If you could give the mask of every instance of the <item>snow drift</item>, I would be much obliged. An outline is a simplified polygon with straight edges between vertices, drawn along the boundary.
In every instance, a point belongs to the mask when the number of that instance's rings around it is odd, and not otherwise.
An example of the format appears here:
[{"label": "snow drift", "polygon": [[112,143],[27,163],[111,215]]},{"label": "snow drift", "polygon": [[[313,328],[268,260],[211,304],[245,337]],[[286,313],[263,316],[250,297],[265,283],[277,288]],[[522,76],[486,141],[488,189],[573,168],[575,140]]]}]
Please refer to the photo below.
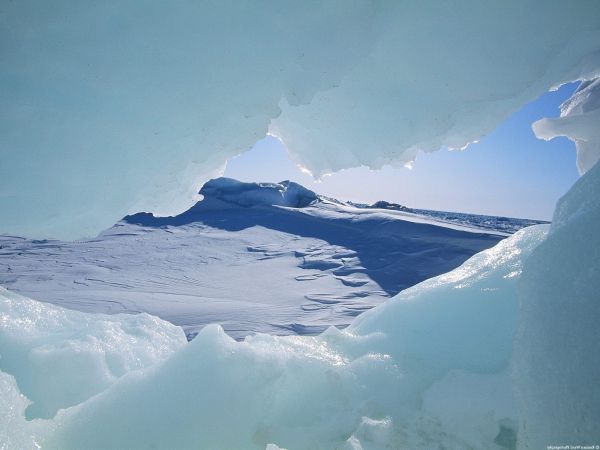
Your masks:
[{"label": "snow drift", "polygon": [[219,171],[227,159],[249,148],[269,131],[282,139],[297,161],[316,175],[362,164],[375,168],[388,163],[401,164],[414,159],[418,150],[433,151],[444,145],[462,147],[488,132],[503,119],[556,84],[598,76],[600,41],[600,3],[594,0],[556,1],[539,0],[374,2],[367,0],[302,2],[265,0],[253,1],[146,2],[142,8],[137,1],[73,2],[62,0],[51,4],[28,1],[3,3],[0,38],[3,43],[0,114],[0,232],[37,237],[75,238],[93,235],[130,213],[148,210],[162,215],[179,213],[191,206],[202,183]]}]

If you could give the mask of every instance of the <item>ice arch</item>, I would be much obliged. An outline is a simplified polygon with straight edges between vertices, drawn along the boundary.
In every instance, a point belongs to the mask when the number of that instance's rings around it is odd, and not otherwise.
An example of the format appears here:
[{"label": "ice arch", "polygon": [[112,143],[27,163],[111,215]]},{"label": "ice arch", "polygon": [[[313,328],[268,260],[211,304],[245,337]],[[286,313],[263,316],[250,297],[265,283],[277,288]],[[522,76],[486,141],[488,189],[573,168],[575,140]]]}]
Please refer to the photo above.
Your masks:
[{"label": "ice arch", "polygon": [[[282,138],[299,159],[316,174],[360,163],[372,165],[412,159],[415,149],[433,150],[443,143],[459,147],[480,136],[518,106],[552,86],[568,80],[587,80],[557,121],[539,122],[535,131],[544,138],[565,134],[577,141],[582,178],[559,203],[547,240],[543,229],[529,229],[454,271],[415,287],[356,321],[349,335],[332,330],[319,338],[280,339],[263,335],[237,344],[215,327],[208,327],[195,341],[146,371],[133,371],[116,380],[111,377],[90,378],[89,392],[103,391],[47,421],[24,422],[26,401],[17,385],[20,372],[0,373],[1,410],[0,439],[16,447],[76,448],[128,443],[134,446],[185,444],[258,449],[273,441],[291,448],[413,448],[441,442],[452,448],[514,448],[516,434],[521,449],[563,443],[597,445],[600,397],[595,375],[600,367],[598,333],[600,168],[597,164],[597,78],[600,66],[600,4],[594,1],[459,2],[355,2],[277,3],[146,3],[76,4],[3,3],[1,20],[2,68],[0,199],[2,231],[78,236],[104,227],[134,207],[168,212],[183,208],[205,175],[269,130]],[[49,332],[48,314],[62,332],[79,319],[0,290],[0,345],[28,352],[51,374],[73,367],[72,350],[103,368],[107,359],[93,331],[52,336],[51,343],[26,341],[22,323],[36,336]],[[114,349],[135,352],[126,342],[161,344],[144,330],[151,319],[124,328]],[[503,400],[511,389],[507,368],[512,358],[518,409]],[[377,135],[382,142],[376,149],[365,146],[365,137]],[[465,400],[487,399],[473,408],[459,408]],[[154,331],[164,338],[168,325],[155,323]],[[456,411],[469,415],[470,421],[456,422]],[[117,318],[104,326],[122,328]],[[62,397],[51,405],[72,405]],[[229,420],[236,423],[238,434],[231,433]],[[518,319],[517,340],[510,340]]]},{"label": "ice arch", "polygon": [[73,238],[93,234],[130,212],[145,210],[163,214],[177,213],[190,206],[202,182],[221,168],[224,160],[248,148],[268,131],[281,137],[300,163],[316,174],[363,164],[376,168],[385,163],[411,161],[418,149],[432,152],[444,144],[459,148],[483,135],[505,117],[552,86],[571,80],[592,78],[600,65],[600,4],[594,0],[560,1],[432,1],[384,2],[363,0],[303,2],[262,0],[257,1],[139,2],[132,1],[70,2],[63,0],[49,4],[32,1],[3,3],[0,37],[2,44],[0,148],[0,232]]}]

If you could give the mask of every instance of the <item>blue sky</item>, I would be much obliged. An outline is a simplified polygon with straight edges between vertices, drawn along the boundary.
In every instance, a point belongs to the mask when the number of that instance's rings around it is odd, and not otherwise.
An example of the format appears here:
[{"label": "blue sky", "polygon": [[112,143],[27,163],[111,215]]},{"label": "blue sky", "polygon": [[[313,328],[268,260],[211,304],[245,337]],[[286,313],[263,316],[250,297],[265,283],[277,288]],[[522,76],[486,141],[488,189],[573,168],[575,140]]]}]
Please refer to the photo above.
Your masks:
[{"label": "blue sky", "polygon": [[260,141],[249,151],[229,161],[224,175],[244,181],[272,181],[293,180],[319,193],[341,199],[370,203],[379,200],[397,202],[411,207],[539,219],[550,219],[556,202],[578,178],[575,162],[575,145],[564,137],[547,142],[536,139],[531,130],[531,123],[540,118],[558,116],[558,106],[571,95],[577,85],[569,84],[554,92],[550,92],[529,104],[502,123],[490,134],[464,151],[442,151],[419,155],[412,169],[386,167],[379,171],[371,171],[364,167],[342,171],[315,182],[310,175],[303,173],[291,162],[283,145],[275,138],[267,137]]}]

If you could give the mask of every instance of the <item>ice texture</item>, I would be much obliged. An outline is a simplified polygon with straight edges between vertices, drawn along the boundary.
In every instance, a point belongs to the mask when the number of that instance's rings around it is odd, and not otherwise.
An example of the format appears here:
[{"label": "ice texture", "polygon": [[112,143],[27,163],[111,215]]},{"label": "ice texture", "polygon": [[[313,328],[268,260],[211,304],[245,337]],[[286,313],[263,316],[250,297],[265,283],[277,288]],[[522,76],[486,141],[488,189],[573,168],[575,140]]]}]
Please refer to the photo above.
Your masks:
[{"label": "ice texture", "polygon": [[561,118],[536,123],[533,128],[540,137],[564,135],[576,142],[578,151],[578,167],[584,175],[557,203],[549,236],[533,253],[526,263],[521,283],[520,298],[522,306],[516,343],[515,376],[521,416],[520,430],[522,448],[532,449],[563,442],[577,442],[581,445],[597,445],[600,440],[600,389],[597,375],[600,370],[600,329],[597,324],[600,313],[600,235],[598,225],[600,221],[600,166],[597,162],[600,153],[599,124],[600,86],[597,79],[582,84],[574,95],[562,107]]},{"label": "ice texture", "polygon": [[21,449],[25,450],[34,449],[39,449],[36,435],[43,430],[47,432],[48,427],[40,427],[36,420],[28,422],[25,417],[25,411],[27,407],[31,402],[20,392],[14,377],[0,370],[0,449],[5,450]]},{"label": "ice texture", "polygon": [[561,113],[559,118],[544,118],[534,123],[533,128],[537,137],[548,140],[558,136],[565,136],[575,142],[577,151],[577,166],[581,175],[591,169],[600,158],[600,77],[587,81],[583,81],[573,95],[561,105]]},{"label": "ice texture", "polygon": [[193,204],[201,184],[221,169],[227,159],[247,149],[268,132],[281,138],[296,160],[316,175],[362,164],[375,168],[387,163],[401,164],[414,159],[418,150],[433,151],[444,145],[460,148],[482,136],[517,109],[559,83],[597,76],[600,45],[600,3],[594,0],[552,1],[548,0],[375,2],[366,0],[286,1],[149,1],[142,6],[135,1],[78,2],[77,6],[66,0],[44,3],[31,0],[3,3],[0,25],[2,52],[0,120],[0,232],[37,237],[75,238],[94,235],[127,214],[142,211],[166,214],[180,213]]},{"label": "ice texture", "polygon": [[[206,326],[193,341],[170,354],[166,359],[145,369],[131,371],[104,387],[98,394],[57,413],[54,419],[23,423],[18,412],[11,421],[28,429],[37,424],[35,439],[44,449],[109,448],[226,448],[263,449],[270,443],[286,449],[333,449],[429,448],[433,442],[451,448],[513,448],[517,433],[518,416],[511,389],[510,364],[518,313],[517,286],[525,258],[546,237],[546,224],[525,229],[478,254],[453,271],[407,289],[388,302],[362,315],[345,332],[331,328],[319,336],[273,336],[258,334],[238,342],[227,336],[219,325]],[[36,309],[26,308],[25,317],[33,311],[41,317],[61,309],[39,302]],[[19,305],[36,303],[3,291],[1,295]],[[28,345],[11,345],[14,353],[27,354]],[[17,440],[24,428],[5,428]],[[97,346],[113,339],[99,332]],[[463,411],[469,421],[459,421],[454,411]],[[49,371],[47,383],[60,381]],[[76,313],[95,321],[99,316]],[[117,324],[128,316],[112,317]],[[156,319],[157,331],[165,325]]]},{"label": "ice texture", "polygon": [[180,328],[147,314],[127,315],[90,315],[31,300],[0,287],[0,370],[14,376],[21,392],[33,403],[27,407],[27,417],[53,417],[58,409],[78,404],[104,390],[119,378],[128,372],[145,368],[167,357],[186,342],[185,335]]},{"label": "ice texture", "polygon": [[516,383],[520,401],[522,448],[534,449],[562,442],[577,442],[581,445],[595,446],[600,442],[600,389],[597,378],[600,371],[600,259],[600,164],[595,164],[557,204],[549,236],[532,254],[525,265],[520,288],[521,304],[519,331],[516,343]]}]

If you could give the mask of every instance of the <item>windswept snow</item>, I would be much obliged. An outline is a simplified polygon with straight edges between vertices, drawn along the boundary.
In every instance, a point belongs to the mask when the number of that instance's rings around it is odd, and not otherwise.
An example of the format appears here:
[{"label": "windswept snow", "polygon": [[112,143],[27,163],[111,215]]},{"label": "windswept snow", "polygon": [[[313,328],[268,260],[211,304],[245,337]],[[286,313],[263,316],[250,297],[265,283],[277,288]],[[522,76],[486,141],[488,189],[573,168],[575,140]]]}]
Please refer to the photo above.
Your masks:
[{"label": "windswept snow", "polygon": [[145,311],[183,327],[189,336],[194,336],[205,324],[220,323],[232,337],[241,338],[252,332],[279,334],[318,334],[331,325],[346,327],[354,317],[418,282],[455,268],[472,255],[497,243],[506,235],[411,213],[379,209],[360,209],[329,199],[325,199],[295,183],[242,183],[228,178],[209,181],[201,190],[204,199],[188,211],[175,217],[159,218],[143,213],[130,216],[92,240],[70,242],[39,240],[0,236],[0,285],[29,297],[86,312],[119,313]]}]

